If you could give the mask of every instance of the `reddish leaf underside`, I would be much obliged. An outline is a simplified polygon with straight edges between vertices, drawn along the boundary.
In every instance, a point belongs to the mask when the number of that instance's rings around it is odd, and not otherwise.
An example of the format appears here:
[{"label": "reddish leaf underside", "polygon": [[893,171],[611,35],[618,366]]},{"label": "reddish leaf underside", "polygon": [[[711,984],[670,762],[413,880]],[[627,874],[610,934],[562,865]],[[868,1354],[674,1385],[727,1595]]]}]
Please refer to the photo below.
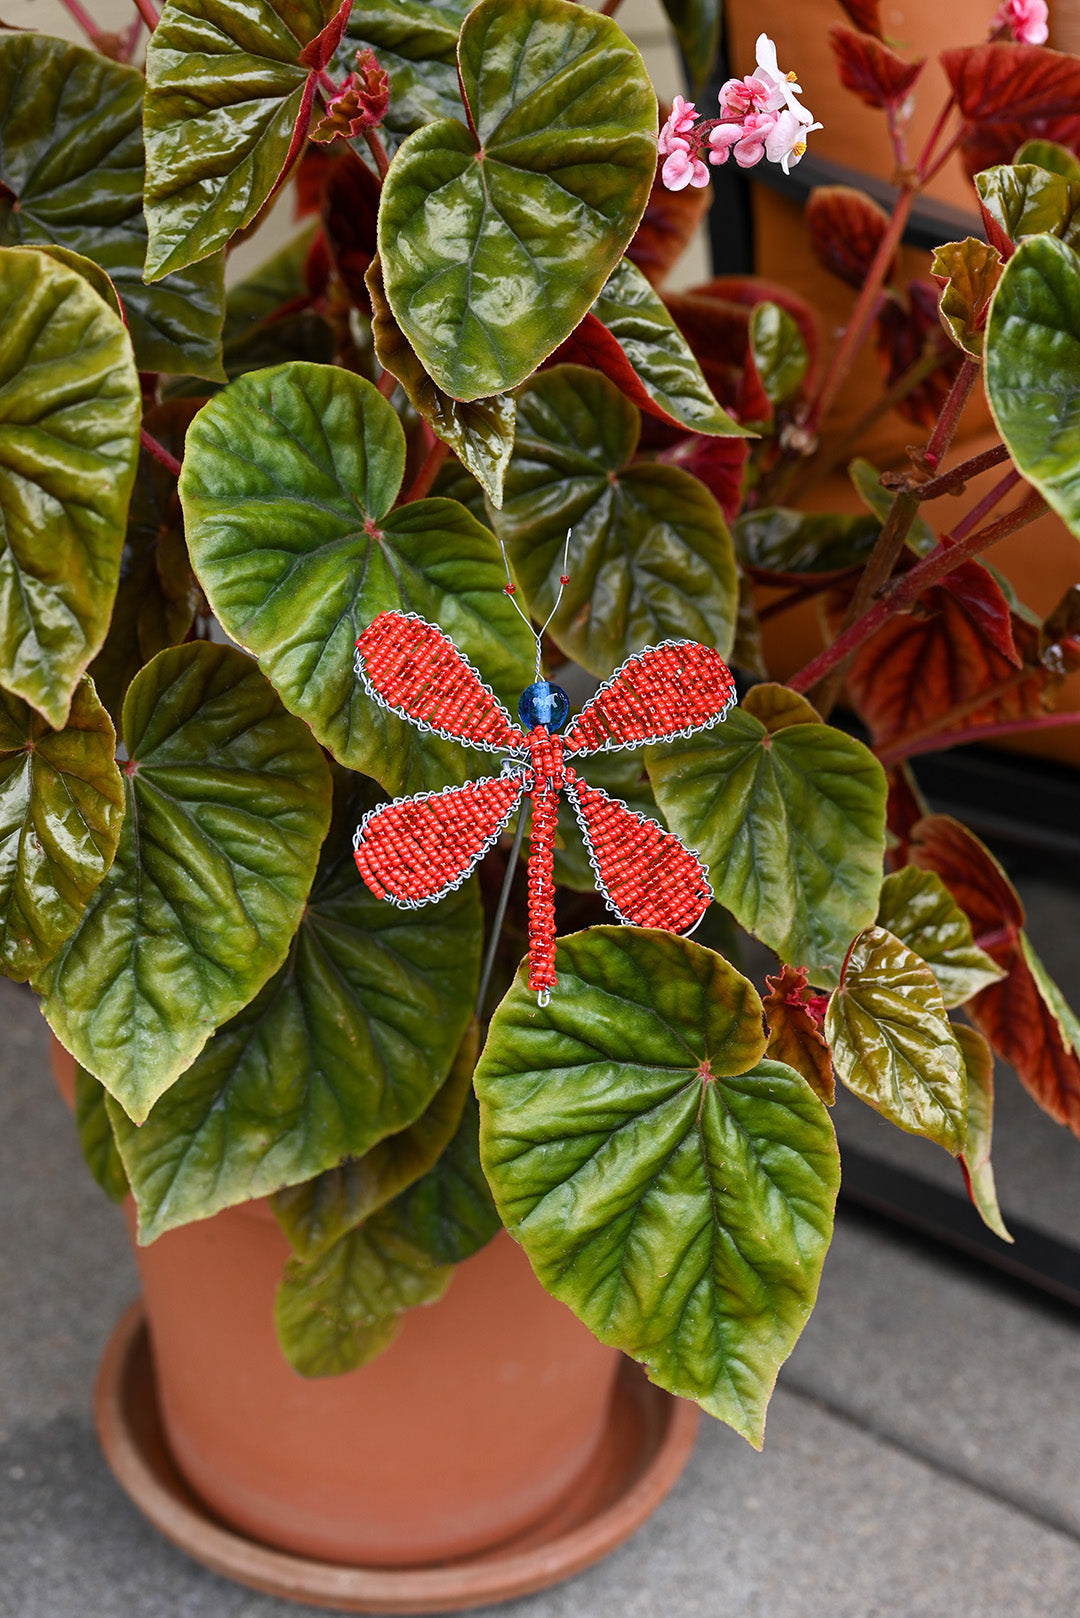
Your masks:
[{"label": "reddish leaf underside", "polygon": [[[806,205],[806,221],[811,248],[822,266],[856,289],[861,288],[889,222],[886,212],[866,194],[852,187],[837,185],[814,188]],[[895,258],[885,278],[891,279],[895,266]]]},{"label": "reddish leaf underside", "polygon": [[1000,42],[944,51],[940,57],[963,117],[973,123],[992,121],[1025,122],[1031,118],[1076,117],[1080,101],[1080,58],[1036,45]]},{"label": "reddish leaf underside", "polygon": [[570,335],[545,363],[545,367],[565,363],[573,363],[592,367],[608,377],[636,407],[666,423],[680,425],[650,394],[634,370],[625,352],[612,332],[590,311]]},{"label": "reddish leaf underside", "polygon": [[762,998],[769,1032],[767,1056],[786,1063],[802,1075],[826,1104],[831,1106],[835,1100],[835,1080],[830,1053],[818,1019],[811,1008],[811,1003],[824,1000],[807,987],[807,974],[805,969],[784,965],[779,976],[765,976],[769,992]]},{"label": "reddish leaf underside", "polygon": [[911,63],[877,39],[849,28],[842,24],[832,24],[828,31],[828,38],[836,59],[841,82],[866,104],[876,108],[893,105],[904,99],[915,83],[925,65],[925,57]]},{"label": "reddish leaf underside", "polygon": [[1034,116],[1025,120],[979,122],[966,129],[961,142],[961,151],[965,169],[970,176],[999,164],[1012,162],[1015,154],[1023,143],[1033,138],[1051,140],[1075,152],[1080,152],[1080,114],[1067,114],[1048,118]]},{"label": "reddish leaf underside", "polygon": [[882,32],[880,17],[880,0],[839,0],[840,5],[857,29],[870,33],[880,39]]},{"label": "reddish leaf underside", "polygon": [[928,429],[933,427],[963,359],[940,325],[937,287],[928,281],[914,280],[908,283],[902,294],[892,293],[886,297],[879,312],[876,333],[878,355],[884,369],[887,384],[891,386],[928,351],[937,355],[939,363],[898,401],[896,408],[907,419]]},{"label": "reddish leaf underside", "polygon": [[750,441],[744,438],[723,438],[695,435],[657,457],[660,461],[679,466],[698,478],[715,498],[728,522],[733,522],[741,510],[743,497],[742,485],[750,450]]},{"label": "reddish leaf underside", "polygon": [[364,278],[377,250],[377,220],[380,191],[379,180],[353,151],[342,143],[341,155],[325,174],[321,203],[322,222],[330,259],[353,304],[361,310],[370,310],[370,300]]}]

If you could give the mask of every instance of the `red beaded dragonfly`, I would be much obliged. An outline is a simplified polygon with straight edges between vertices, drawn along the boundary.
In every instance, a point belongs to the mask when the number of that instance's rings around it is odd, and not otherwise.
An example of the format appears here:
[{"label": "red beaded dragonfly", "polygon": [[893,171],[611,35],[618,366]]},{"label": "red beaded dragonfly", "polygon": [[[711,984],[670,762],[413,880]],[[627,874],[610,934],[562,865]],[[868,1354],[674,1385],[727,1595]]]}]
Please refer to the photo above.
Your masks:
[{"label": "red beaded dragonfly", "polygon": [[559,686],[538,678],[519,698],[520,728],[471,664],[441,630],[413,614],[387,610],[375,619],[357,641],[356,668],[371,698],[390,711],[439,736],[506,757],[501,775],[392,802],[368,813],[354,837],[355,863],[375,895],[407,909],[437,900],[461,884],[506,827],[527,793],[531,799],[532,823],[528,869],[529,986],[545,1005],[555,984],[554,844],[560,795],[565,792],[577,815],[600,892],[621,922],[685,933],[697,926],[713,897],[704,866],[680,839],[579,777],[565,759],[668,740],[709,727],[723,719],[736,698],[732,676],[717,652],[689,640],[670,640],[632,655],[585,705],[563,736],[570,700]]}]

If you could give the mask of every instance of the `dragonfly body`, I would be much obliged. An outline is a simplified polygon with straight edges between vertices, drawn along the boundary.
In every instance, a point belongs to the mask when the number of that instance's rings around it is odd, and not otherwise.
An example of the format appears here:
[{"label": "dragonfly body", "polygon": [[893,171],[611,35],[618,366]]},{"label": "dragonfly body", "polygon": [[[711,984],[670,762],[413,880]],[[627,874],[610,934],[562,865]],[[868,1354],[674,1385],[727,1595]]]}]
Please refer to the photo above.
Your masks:
[{"label": "dragonfly body", "polygon": [[692,642],[668,642],[635,655],[596,693],[562,736],[570,707],[565,691],[539,679],[522,694],[518,709],[524,730],[514,725],[507,711],[442,631],[413,615],[389,612],[376,619],[357,641],[357,670],[372,697],[393,712],[433,732],[505,756],[501,775],[384,805],[366,816],[353,841],[361,876],[378,896],[408,908],[436,900],[463,881],[508,823],[527,794],[532,814],[528,871],[529,987],[545,998],[555,984],[554,848],[559,805],[564,792],[575,810],[601,892],[619,920],[686,933],[696,925],[713,897],[703,865],[678,838],[588,783],[566,760],[610,749],[669,739],[720,721],[734,700],[733,680],[718,653]]}]

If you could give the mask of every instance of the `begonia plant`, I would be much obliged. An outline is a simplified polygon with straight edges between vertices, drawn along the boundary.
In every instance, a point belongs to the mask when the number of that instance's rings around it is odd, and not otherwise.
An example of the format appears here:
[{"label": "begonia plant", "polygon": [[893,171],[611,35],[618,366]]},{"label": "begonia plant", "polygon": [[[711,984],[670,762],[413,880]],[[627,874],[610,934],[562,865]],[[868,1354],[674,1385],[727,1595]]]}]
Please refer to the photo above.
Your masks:
[{"label": "begonia plant", "polygon": [[[111,1197],[134,1196],[141,1242],[255,1197],[268,1197],[292,1247],[276,1303],[282,1352],[308,1376],[348,1370],[387,1347],[406,1308],[435,1298],[502,1223],[523,1246],[542,1284],[651,1375],[760,1444],[774,1376],[812,1310],[830,1236],[841,1167],[829,1111],[836,1080],[897,1125],[954,1155],[982,1217],[1004,1237],[990,1166],[993,1050],[1013,1065],[1040,1105],[1080,1134],[1080,1026],[1029,943],[1017,891],[970,829],[924,807],[909,760],[935,748],[1073,722],[1052,700],[1080,656],[1080,592],[1039,619],[984,559],[995,542],[1051,508],[1080,536],[1080,59],[1046,49],[1043,0],[1008,0],[977,44],[942,55],[951,94],[923,151],[908,151],[909,106],[922,66],[884,40],[875,0],[849,0],[830,33],[841,84],[886,119],[898,168],[892,213],[851,187],[814,190],[807,225],[824,265],[859,290],[843,332],[826,345],[815,312],[790,290],[741,276],[666,295],[665,278],[700,222],[714,168],[797,163],[820,123],[767,37],[714,98],[660,108],[639,54],[612,17],[563,0],[198,0],[138,1],[127,33],[108,36],[74,0],[87,45],[15,30],[0,34],[0,938],[5,973],[33,986],[51,1030],[77,1061],[77,1121],[88,1166]],[[353,829],[382,800],[463,784],[491,764],[377,704],[353,668],[357,637],[389,610],[441,627],[512,712],[535,676],[536,623],[546,672],[581,702],[636,652],[671,639],[700,642],[735,669],[742,702],[710,729],[590,760],[588,781],[677,833],[706,864],[715,900],[695,938],[612,922],[572,818],[558,822],[556,988],[540,1003],[524,977],[525,895],[508,828],[484,864],[436,903],[399,910],[369,891],[354,865]],[[852,450],[828,434],[857,353],[873,339],[882,361],[882,396],[865,419],[900,410],[920,439],[901,471],[851,462],[863,515],[804,513],[801,497]],[[915,199],[955,153],[971,173],[985,235],[941,244],[923,280],[897,282],[896,255]],[[819,599],[829,643],[785,684],[769,677],[757,619]],[[226,255],[259,228],[288,180],[299,217],[289,243],[225,291]],[[717,5],[668,6],[695,83],[707,82],[717,45]],[[973,459],[952,448],[966,402],[983,390],[1000,438]],[[739,970],[738,928],[776,953],[775,971],[757,985]],[[997,482],[957,520],[946,496],[996,466]],[[841,697],[863,728],[829,722]]]}]

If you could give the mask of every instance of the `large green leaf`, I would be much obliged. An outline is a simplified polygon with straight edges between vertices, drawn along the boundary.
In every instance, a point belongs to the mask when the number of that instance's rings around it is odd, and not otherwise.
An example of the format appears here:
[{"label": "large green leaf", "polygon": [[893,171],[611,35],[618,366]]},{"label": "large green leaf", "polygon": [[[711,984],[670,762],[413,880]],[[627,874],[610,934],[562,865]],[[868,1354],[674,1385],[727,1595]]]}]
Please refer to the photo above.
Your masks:
[{"label": "large green leaf", "polygon": [[272,1198],[273,1210],[297,1256],[309,1263],[428,1171],[444,1151],[460,1125],[467,1097],[470,1093],[478,1046],[476,1021],[472,1021],[456,1055],[449,1075],[421,1116],[406,1129],[388,1136],[367,1152],[300,1184],[281,1189]]},{"label": "large green leaf", "polygon": [[680,468],[652,463],[631,466],[641,424],[637,410],[605,376],[579,366],[557,366],[537,376],[519,395],[515,450],[506,479],[504,506],[496,521],[515,568],[538,615],[547,618],[559,587],[567,528],[573,527],[567,585],[550,633],[567,654],[594,674],[606,678],[632,652],[669,637],[696,639],[729,655],[738,607],[738,584],[732,543],[718,504],[698,480]]},{"label": "large green leaf", "polygon": [[934,1141],[956,1156],[964,1149],[967,1124],[966,1067],[933,972],[921,958],[880,926],[863,931],[851,947],[841,984],[830,999],[824,1027],[838,1076],[847,1087],[901,1129]]},{"label": "large green leaf", "polygon": [[107,1092],[97,1079],[77,1064],[75,1070],[75,1104],[76,1126],[82,1155],[95,1180],[112,1202],[123,1202],[129,1193],[129,1184],[117,1146],[107,1110]]},{"label": "large green leaf", "polygon": [[986,1225],[1004,1241],[1011,1243],[1013,1239],[1004,1223],[998,1202],[991,1153],[994,1090],[993,1081],[994,1058],[989,1043],[977,1029],[958,1024],[953,1029],[965,1064],[967,1099],[967,1121],[965,1143],[960,1162],[973,1204]]},{"label": "large green leaf", "polygon": [[850,938],[875,918],[885,844],[886,781],[882,768],[866,747],[843,732],[822,723],[790,723],[772,733],[770,712],[758,718],[754,693],[713,730],[646,750],[646,764],[658,803],[673,830],[705,859],[717,899],[747,928],[791,964],[808,966],[813,982],[834,985]]},{"label": "large green leaf", "polygon": [[559,983],[547,1007],[539,1009],[521,974],[496,1012],[475,1078],[481,1109],[481,1155],[504,1224],[522,1244],[543,1286],[575,1310],[597,1336],[643,1362],[651,1379],[672,1392],[692,1398],[760,1447],[766,1406],[777,1371],[811,1312],[830,1235],[839,1171],[835,1139],[824,1105],[796,1071],[766,1058],[762,1003],[751,985],[714,952],[662,932],[600,927],[560,940],[556,961]]},{"label": "large green leaf", "polygon": [[148,45],[144,121],[146,145],[146,214],[150,238],[145,271],[150,280],[208,257],[254,219],[272,191],[284,165],[301,110],[310,69],[300,56],[337,14],[339,0],[168,0]]},{"label": "large green leaf", "polygon": [[306,728],[287,714],[252,661],[233,648],[194,642],[160,654],[133,680],[124,705],[126,815],[115,862],[92,896],[78,928],[35,979],[46,1017],[59,1039],[137,1122],[145,1119],[156,1100],[194,1059],[214,1029],[245,1005],[283,961],[303,909],[329,819],[328,767]]},{"label": "large green leaf", "polygon": [[616,341],[649,401],[670,419],[691,431],[716,436],[753,436],[724,411],[712,393],[691,350],[662,301],[642,272],[627,258],[623,258],[609,277],[591,311]]},{"label": "large green leaf", "polygon": [[0,247],[0,685],[32,704],[57,731],[64,728],[75,687],[105,638],[117,585],[127,507],[139,453],[140,387],[129,339],[122,322],[78,273],[38,250]]},{"label": "large green leaf", "polygon": [[380,133],[388,150],[392,153],[407,135],[434,121],[462,116],[462,103],[457,70],[457,44],[462,22],[469,8],[468,0],[354,0],[334,72],[339,79],[354,67],[356,50],[366,45],[374,49],[381,66],[389,73],[391,92],[389,108]]},{"label": "large green leaf", "polygon": [[988,397],[997,426],[1019,471],[1034,485],[1075,534],[1080,535],[1080,359],[1080,256],[1055,236],[1038,236],[1023,242],[1004,269],[990,307],[984,353],[984,374]]},{"label": "large green leaf", "polygon": [[143,77],[138,71],[61,40],[33,34],[13,34],[0,39],[0,244],[53,243],[82,255],[107,272],[123,302],[139,367],[148,371],[185,372],[212,378],[221,376],[220,346],[224,301],[222,254],[149,286],[143,279],[148,234],[142,206],[144,171],[142,121]]},{"label": "large green leaf", "polygon": [[693,82],[695,93],[699,93],[706,82],[716,61],[719,46],[722,11],[721,0],[663,0],[664,9],[674,29]]},{"label": "large green leaf", "polygon": [[782,507],[765,507],[740,515],[731,526],[737,555],[741,564],[758,572],[802,575],[845,571],[860,566],[868,559],[881,529],[881,524],[870,516],[802,512]]},{"label": "large green leaf", "polygon": [[299,715],[342,763],[378,779],[392,794],[445,785],[492,766],[487,756],[423,734],[367,698],[353,670],[358,634],[384,609],[400,608],[440,624],[503,698],[512,705],[534,674],[529,634],[504,591],[505,575],[493,536],[458,503],[432,498],[391,509],[405,465],[405,437],[395,412],[371,384],[342,370],[298,362],[241,378],[207,404],[190,427],[180,488],[195,571],[220,621],[232,638],[255,653],[289,709]]},{"label": "large green leaf", "polygon": [[73,931],[91,895],[108,871],[119,840],[124,804],[123,784],[114,757],[116,733],[88,678],[76,690],[66,727],[57,733],[19,699],[0,689],[0,965],[7,976],[21,980],[35,973]]},{"label": "large green leaf", "polygon": [[611,19],[563,0],[481,0],[464,21],[457,56],[470,125],[446,118],[419,128],[400,146],[383,189],[378,237],[388,299],[397,320],[430,375],[445,392],[466,400],[497,394],[522,381],[577,326],[621,257],[645,209],[655,171],[656,100],[639,54]]},{"label": "large green leaf", "polygon": [[983,207],[1008,238],[1017,243],[1028,237],[1044,233],[1054,234],[1075,247],[1080,243],[1080,181],[1030,164],[1011,164],[990,168],[975,176],[975,184]]},{"label": "large green leaf", "polygon": [[453,1266],[472,1255],[496,1233],[500,1223],[480,1167],[478,1151],[478,1112],[471,1095],[450,1144],[430,1170],[388,1204],[309,1263],[293,1258],[288,1262],[276,1297],[275,1318],[280,1344],[293,1367],[307,1376],[335,1374],[357,1367],[381,1351],[396,1335],[404,1309],[438,1299],[452,1278]]},{"label": "large green leaf", "polygon": [[375,898],[358,876],[350,847],[355,815],[348,825],[336,817],[287,962],[248,1007],[218,1031],[137,1128],[112,1102],[113,1125],[139,1210],[140,1241],[150,1242],[170,1228],[312,1178],[365,1154],[380,1141],[416,1122],[446,1078],[475,1002],[482,942],[482,913],[474,880],[433,906],[406,912]]},{"label": "large green leaf", "polygon": [[931,967],[947,1008],[958,1006],[1005,975],[992,959],[974,943],[971,921],[954,899],[937,873],[908,865],[884,878],[876,924],[891,933]]}]

